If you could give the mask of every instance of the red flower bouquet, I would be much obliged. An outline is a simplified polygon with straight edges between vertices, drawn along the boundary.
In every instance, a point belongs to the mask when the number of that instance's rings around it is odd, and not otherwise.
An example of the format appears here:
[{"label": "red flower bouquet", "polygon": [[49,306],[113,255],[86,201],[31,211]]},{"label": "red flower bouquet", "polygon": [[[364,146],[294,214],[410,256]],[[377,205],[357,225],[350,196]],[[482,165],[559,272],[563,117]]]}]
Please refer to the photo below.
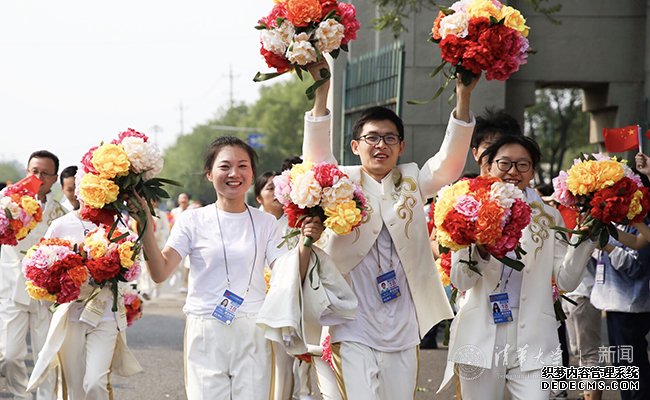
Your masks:
[{"label": "red flower bouquet", "polygon": [[432,72],[433,77],[447,65],[451,66],[446,74],[447,78],[432,99],[438,97],[456,75],[460,73],[462,82],[467,85],[484,70],[488,80],[506,80],[526,62],[529,50],[528,35],[529,27],[525,25],[526,21],[519,11],[496,0],[463,0],[455,2],[450,8],[443,8],[434,21],[431,40],[439,45],[443,62]]},{"label": "red flower bouquet", "polygon": [[[264,74],[258,72],[254,78],[255,83],[273,78],[292,70],[302,79],[302,71],[307,71],[309,65],[321,60],[324,53],[329,53],[332,57],[336,58],[341,50],[348,51],[347,45],[351,40],[356,39],[356,33],[360,26],[356,18],[356,10],[353,5],[333,0],[278,0],[268,16],[261,18],[256,29],[260,30],[261,47],[260,52],[269,67],[274,68],[277,72]],[[306,90],[307,98],[314,99],[315,89],[330,77],[328,70],[322,69],[320,79]]]},{"label": "red flower bouquet", "polygon": [[46,300],[62,304],[78,300],[81,285],[88,281],[88,272],[83,263],[83,259],[73,244],[66,240],[53,238],[51,239],[43,239],[36,245],[29,249],[23,260],[23,266],[25,274],[28,294],[36,300]]},{"label": "red flower bouquet", "polygon": [[0,244],[15,246],[18,242],[26,237],[29,233],[42,219],[42,210],[39,201],[35,198],[42,183],[36,176],[30,176],[14,184],[7,187],[0,198]]}]

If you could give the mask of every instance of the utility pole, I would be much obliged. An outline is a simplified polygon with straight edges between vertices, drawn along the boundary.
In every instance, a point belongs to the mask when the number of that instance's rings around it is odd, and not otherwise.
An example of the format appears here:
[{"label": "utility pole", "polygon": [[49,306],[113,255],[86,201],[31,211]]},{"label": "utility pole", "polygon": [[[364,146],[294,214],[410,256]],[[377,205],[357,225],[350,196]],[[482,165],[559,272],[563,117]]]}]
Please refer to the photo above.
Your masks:
[{"label": "utility pole", "polygon": [[228,77],[229,81],[229,107],[232,109],[234,106],[234,79],[240,75],[235,76],[233,73],[232,68],[232,64],[231,66],[230,64]]},{"label": "utility pole", "polygon": [[180,134],[181,136],[184,135],[184,126],[183,115],[184,107],[181,99],[179,106],[180,122]]}]

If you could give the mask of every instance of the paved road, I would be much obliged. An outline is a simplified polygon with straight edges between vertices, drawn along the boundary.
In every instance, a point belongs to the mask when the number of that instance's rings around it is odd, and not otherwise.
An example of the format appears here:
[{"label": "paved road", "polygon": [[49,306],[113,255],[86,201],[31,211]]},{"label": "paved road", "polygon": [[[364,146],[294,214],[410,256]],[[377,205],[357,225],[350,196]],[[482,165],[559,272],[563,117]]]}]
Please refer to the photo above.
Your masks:
[{"label": "paved road", "polygon": [[[184,296],[175,292],[169,292],[156,299],[145,303],[144,317],[133,325],[127,332],[129,346],[134,353],[144,369],[143,373],[127,378],[115,376],[111,378],[116,400],[133,400],[186,399],[183,380],[183,348],[184,316],[181,311]],[[420,354],[420,370],[416,400],[434,399],[454,399],[454,388],[450,388],[438,395],[434,395],[443,377],[445,361],[447,352],[444,348],[435,350],[422,350]],[[0,378],[0,399],[11,397],[6,391],[4,378]],[[604,399],[618,399],[618,393],[607,393]],[[578,398],[576,393],[571,393],[572,400]]]}]

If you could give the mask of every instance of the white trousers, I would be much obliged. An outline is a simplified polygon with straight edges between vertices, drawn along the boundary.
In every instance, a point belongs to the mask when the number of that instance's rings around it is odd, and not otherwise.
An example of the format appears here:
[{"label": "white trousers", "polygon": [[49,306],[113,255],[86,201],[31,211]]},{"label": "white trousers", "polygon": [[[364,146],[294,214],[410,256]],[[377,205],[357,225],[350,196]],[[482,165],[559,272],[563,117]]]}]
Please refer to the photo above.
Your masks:
[{"label": "white trousers", "polygon": [[396,352],[383,352],[357,342],[342,342],[331,345],[335,369],[343,399],[354,400],[363,400],[374,399],[378,400],[413,399],[415,394],[418,370],[418,347]]},{"label": "white trousers", "polygon": [[337,378],[334,370],[330,367],[329,363],[321,359],[320,356],[315,356],[312,363],[316,370],[318,387],[321,393],[323,400],[342,400],[343,398],[340,392],[337,382]]},{"label": "white trousers", "polygon": [[264,337],[263,330],[256,325],[256,314],[241,314],[234,319],[232,324],[228,326],[212,317],[187,316],[185,336],[185,383],[188,400],[261,400],[270,398],[271,380],[271,345]]},{"label": "white trousers", "polygon": [[292,395],[292,391],[294,384],[294,380],[293,367],[295,358],[287,353],[283,345],[276,342],[272,342],[273,354],[273,376],[272,380],[273,384],[273,400],[284,400],[291,399]]},{"label": "white trousers", "polygon": [[[495,353],[499,354],[498,360],[495,358],[493,368],[485,369],[477,367],[470,367],[471,373],[462,372],[463,366],[458,372],[458,363],[456,372],[460,379],[461,394],[463,400],[503,399],[506,389],[512,400],[549,400],[549,390],[541,390],[541,369],[530,371],[522,372],[519,366],[517,351],[518,347],[517,340],[517,322],[498,324],[496,332]],[[512,309],[514,318],[518,319],[517,309]],[[506,355],[503,353],[507,349]]]},{"label": "white trousers", "polygon": [[[3,326],[4,332],[0,334],[0,338],[3,342],[1,347],[4,352],[4,359],[2,363],[2,372],[6,379],[7,386],[14,399],[32,399],[31,394],[26,392],[28,377],[25,361],[27,357],[27,334],[29,333],[31,339],[32,355],[35,363],[39,353],[45,342],[51,318],[48,306],[41,302],[32,300],[29,306],[16,303],[10,299],[2,299],[3,314],[4,322]],[[37,390],[37,400],[51,400],[55,398],[56,373],[50,373]]]},{"label": "white trousers", "polygon": [[115,320],[101,320],[97,327],[93,327],[83,322],[76,321],[68,323],[65,339],[59,351],[59,357],[63,372],[63,379],[67,387],[69,400],[107,400],[111,398],[109,391],[110,370],[118,334],[117,324]]}]

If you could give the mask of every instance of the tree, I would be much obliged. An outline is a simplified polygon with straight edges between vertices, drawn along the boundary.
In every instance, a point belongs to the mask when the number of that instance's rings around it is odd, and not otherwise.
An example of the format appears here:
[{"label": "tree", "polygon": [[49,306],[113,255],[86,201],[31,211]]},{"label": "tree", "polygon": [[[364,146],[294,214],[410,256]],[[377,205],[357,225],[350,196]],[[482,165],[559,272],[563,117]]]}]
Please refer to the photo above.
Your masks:
[{"label": "tree", "polygon": [[182,191],[190,193],[194,199],[199,199],[205,204],[215,201],[214,190],[206,179],[203,165],[205,152],[210,143],[218,136],[227,135],[235,136],[245,141],[250,132],[246,129],[238,130],[235,129],[249,127],[257,133],[262,133],[264,137],[262,142],[264,147],[258,150],[259,160],[258,173],[268,170],[278,171],[284,158],[301,154],[301,149],[304,112],[312,106],[303,93],[310,82],[302,82],[295,77],[290,80],[277,83],[260,89],[260,97],[252,106],[241,103],[229,109],[221,109],[215,118],[194,128],[190,134],[179,137],[174,145],[165,150],[165,166],[161,175],[167,178],[176,180],[182,183],[184,187],[170,188],[170,195],[174,198]]},{"label": "tree", "polygon": [[539,182],[546,182],[558,175],[559,171],[569,167],[573,158],[581,151],[587,151],[589,144],[589,117],[587,113],[582,111],[582,91],[578,89],[542,89],[536,91],[536,104],[526,110],[524,118],[527,134],[537,141],[541,148],[543,165],[548,168],[539,168],[537,172]]},{"label": "tree", "polygon": [[15,161],[4,161],[0,163],[0,183],[8,183],[6,182],[14,183],[24,177],[24,173],[19,163]]}]

